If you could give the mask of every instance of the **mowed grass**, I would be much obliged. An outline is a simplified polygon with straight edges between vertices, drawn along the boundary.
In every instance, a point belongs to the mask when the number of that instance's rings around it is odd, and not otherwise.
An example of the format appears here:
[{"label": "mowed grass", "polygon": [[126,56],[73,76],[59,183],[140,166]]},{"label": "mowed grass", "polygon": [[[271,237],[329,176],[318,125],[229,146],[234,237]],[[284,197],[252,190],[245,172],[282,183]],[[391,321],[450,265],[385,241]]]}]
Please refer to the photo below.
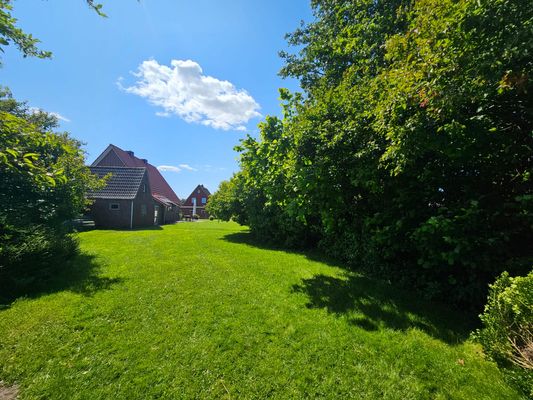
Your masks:
[{"label": "mowed grass", "polygon": [[233,223],[203,222],[179,224],[152,230],[126,231],[93,231],[80,234],[82,253],[69,267],[68,272],[47,284],[43,292],[17,300],[0,311],[0,379],[7,385],[18,384],[21,399],[124,399],[181,398],[246,399],[271,398],[288,399],[311,398],[349,399],[511,399],[520,398],[504,381],[494,365],[484,360],[478,346],[467,340],[468,326],[463,317],[388,284],[370,280],[312,256],[256,246],[243,228]]}]

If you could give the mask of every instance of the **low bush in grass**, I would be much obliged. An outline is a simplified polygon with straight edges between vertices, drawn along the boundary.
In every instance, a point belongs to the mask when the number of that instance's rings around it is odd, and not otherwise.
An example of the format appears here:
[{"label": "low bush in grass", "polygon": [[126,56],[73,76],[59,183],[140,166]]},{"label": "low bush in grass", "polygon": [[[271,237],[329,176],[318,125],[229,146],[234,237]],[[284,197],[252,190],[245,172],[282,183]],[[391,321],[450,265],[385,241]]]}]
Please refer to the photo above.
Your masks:
[{"label": "low bush in grass", "polygon": [[9,232],[8,235],[4,229],[2,237],[7,239],[0,248],[0,300],[7,301],[21,294],[27,294],[37,291],[59,272],[66,261],[78,253],[78,242],[76,237],[66,232],[58,232],[44,226],[33,226],[28,229],[23,229]]},{"label": "low bush in grass", "polygon": [[502,368],[509,379],[529,396],[533,398],[533,271],[524,277],[510,277],[507,272],[503,273],[494,284],[490,286],[490,291],[487,304],[481,317],[484,327],[476,332],[476,337],[482,345],[488,357],[492,359]]}]

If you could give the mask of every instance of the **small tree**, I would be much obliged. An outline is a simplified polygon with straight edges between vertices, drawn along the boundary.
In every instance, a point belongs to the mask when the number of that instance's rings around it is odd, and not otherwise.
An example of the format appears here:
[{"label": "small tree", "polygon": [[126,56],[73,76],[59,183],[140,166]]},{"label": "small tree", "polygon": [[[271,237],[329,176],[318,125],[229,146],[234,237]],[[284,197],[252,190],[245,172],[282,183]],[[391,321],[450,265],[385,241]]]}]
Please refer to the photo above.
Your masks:
[{"label": "small tree", "polygon": [[76,248],[75,241],[69,236],[67,221],[79,215],[87,205],[86,192],[98,188],[102,183],[87,169],[80,142],[72,138],[66,133],[53,132],[58,125],[56,117],[44,112],[33,112],[26,105],[13,99],[9,91],[4,89],[0,94],[0,190],[0,282],[9,285],[26,284],[32,281],[57,261],[74,252]]},{"label": "small tree", "polygon": [[206,206],[206,211],[213,216],[224,221],[228,221],[238,216],[243,213],[243,211],[239,204],[238,197],[238,192],[239,188],[237,176],[233,176],[230,180],[221,182],[217,191],[212,195],[210,197]]}]

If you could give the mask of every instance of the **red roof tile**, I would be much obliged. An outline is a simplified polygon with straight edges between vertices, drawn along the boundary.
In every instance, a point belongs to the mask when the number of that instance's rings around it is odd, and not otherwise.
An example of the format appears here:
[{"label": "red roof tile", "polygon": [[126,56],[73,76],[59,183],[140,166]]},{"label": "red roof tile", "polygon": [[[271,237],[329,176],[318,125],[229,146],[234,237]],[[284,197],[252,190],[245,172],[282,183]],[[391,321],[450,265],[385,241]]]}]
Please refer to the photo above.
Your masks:
[{"label": "red roof tile", "polygon": [[161,196],[166,198],[177,205],[181,205],[181,201],[157,169],[157,168],[150,164],[123,150],[113,144],[110,145],[117,155],[124,163],[128,167],[143,167],[147,168],[148,176],[149,181],[153,197]]}]

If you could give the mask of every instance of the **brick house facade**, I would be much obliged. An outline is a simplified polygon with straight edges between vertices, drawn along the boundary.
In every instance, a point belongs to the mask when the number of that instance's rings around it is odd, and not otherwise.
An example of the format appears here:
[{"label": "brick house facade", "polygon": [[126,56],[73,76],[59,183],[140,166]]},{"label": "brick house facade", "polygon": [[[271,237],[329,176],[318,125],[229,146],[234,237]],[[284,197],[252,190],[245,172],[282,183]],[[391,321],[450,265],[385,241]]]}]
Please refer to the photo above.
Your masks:
[{"label": "brick house facade", "polygon": [[209,198],[211,194],[207,188],[206,188],[201,184],[195,188],[186,200],[182,203],[181,210],[183,216],[192,217],[193,214],[197,214],[201,219],[209,218],[209,214],[206,212],[205,207]]},{"label": "brick house facade", "polygon": [[88,197],[94,200],[89,212],[97,227],[112,228],[131,228],[174,223],[179,219],[181,202],[157,169],[146,160],[137,158],[132,151],[124,151],[116,146],[110,145],[93,163],[90,167],[91,171],[100,177],[110,176],[105,188],[97,192],[89,193]]}]

